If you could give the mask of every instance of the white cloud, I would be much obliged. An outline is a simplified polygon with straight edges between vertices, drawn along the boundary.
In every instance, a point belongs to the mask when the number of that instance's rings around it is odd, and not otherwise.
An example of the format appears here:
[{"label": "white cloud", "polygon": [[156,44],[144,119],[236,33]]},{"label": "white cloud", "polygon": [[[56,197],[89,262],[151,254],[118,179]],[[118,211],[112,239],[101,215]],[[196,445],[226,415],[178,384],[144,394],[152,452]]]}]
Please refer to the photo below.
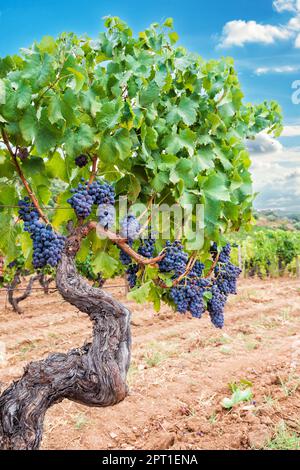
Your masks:
[{"label": "white cloud", "polygon": [[300,70],[300,64],[299,66],[295,66],[285,65],[287,66],[271,67],[260,67],[255,70],[255,73],[258,75],[266,74],[271,73],[292,73]]},{"label": "white cloud", "polygon": [[296,210],[300,210],[300,147],[287,148],[282,146],[281,150],[262,154],[262,152],[251,152],[252,165],[253,187],[254,191],[260,193],[256,201],[256,207],[263,208],[278,208]]},{"label": "white cloud", "polygon": [[276,11],[280,12],[280,13],[284,11],[297,11],[297,7],[299,2],[296,1],[298,0],[274,0],[273,3],[273,5]]},{"label": "white cloud", "polygon": [[288,25],[287,23],[287,28],[293,31],[299,31],[300,29],[300,16],[298,15],[289,20]]},{"label": "white cloud", "polygon": [[261,154],[276,153],[282,151],[283,147],[281,143],[270,135],[264,132],[260,132],[256,137],[255,140],[247,140],[246,145],[248,149],[251,154]]},{"label": "white cloud", "polygon": [[232,20],[234,21],[227,22],[223,28],[222,37],[220,47],[242,46],[246,43],[256,43],[271,44],[275,42],[275,40],[286,40],[290,38],[292,33],[286,28],[279,26],[275,26],[267,24],[266,25],[260,24],[255,21]]},{"label": "white cloud", "polygon": [[258,23],[254,20],[248,21],[240,20],[233,20],[225,24],[222,31],[219,47],[243,46],[247,43],[258,43],[266,45],[273,44],[277,41],[292,39],[296,40],[294,44],[296,48],[300,48],[300,0],[273,0],[273,6],[278,13],[286,11],[292,12],[294,15],[286,24],[280,25],[282,24],[275,25]]},{"label": "white cloud", "polygon": [[283,131],[281,135],[283,137],[293,137],[300,136],[300,125],[285,125]]}]

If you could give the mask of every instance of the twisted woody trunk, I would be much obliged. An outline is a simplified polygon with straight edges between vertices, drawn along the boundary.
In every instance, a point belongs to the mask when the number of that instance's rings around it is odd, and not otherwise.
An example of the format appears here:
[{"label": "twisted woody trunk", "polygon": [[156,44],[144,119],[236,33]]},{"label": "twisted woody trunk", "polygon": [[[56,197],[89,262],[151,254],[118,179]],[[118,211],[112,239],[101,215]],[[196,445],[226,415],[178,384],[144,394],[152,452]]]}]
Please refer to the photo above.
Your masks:
[{"label": "twisted woody trunk", "polygon": [[23,376],[17,381],[12,383],[0,396],[0,449],[38,449],[42,439],[44,417],[48,408],[64,399],[68,399],[85,405],[102,407],[113,405],[123,400],[129,392],[126,383],[126,377],[130,362],[131,335],[130,330],[130,313],[127,308],[101,289],[91,287],[88,282],[79,275],[75,267],[74,256],[78,248],[74,244],[74,240],[70,240],[58,267],[56,281],[58,290],[64,299],[88,315],[93,324],[93,341],[77,349],[73,349],[66,353],[55,353],[40,361],[29,363],[26,367]]}]

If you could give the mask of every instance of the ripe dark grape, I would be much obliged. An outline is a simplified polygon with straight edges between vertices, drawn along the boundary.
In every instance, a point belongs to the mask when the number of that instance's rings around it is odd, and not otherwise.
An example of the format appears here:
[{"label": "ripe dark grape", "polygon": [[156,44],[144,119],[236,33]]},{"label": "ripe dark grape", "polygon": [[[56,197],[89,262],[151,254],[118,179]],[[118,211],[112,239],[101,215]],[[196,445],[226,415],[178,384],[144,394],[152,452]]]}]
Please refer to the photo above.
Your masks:
[{"label": "ripe dark grape", "polygon": [[35,269],[44,267],[44,266],[49,265],[53,267],[56,267],[61,258],[61,254],[65,244],[65,238],[54,231],[51,226],[39,221],[39,214],[33,206],[28,197],[23,200],[19,201],[19,216],[24,222],[24,230],[30,233],[30,236],[33,241],[33,265]]},{"label": "ripe dark grape", "polygon": [[18,214],[19,212],[19,216],[24,222],[28,222],[36,220],[40,217],[37,210],[33,204],[28,196],[27,195],[24,199],[19,201],[18,203],[19,209]]},{"label": "ripe dark grape", "polygon": [[139,237],[141,228],[140,224],[136,218],[136,217],[132,215],[128,215],[122,220],[121,225],[121,231],[120,229],[121,236],[129,240],[135,240]]},{"label": "ripe dark grape", "polygon": [[177,240],[172,243],[169,241],[167,241],[164,251],[165,255],[163,259],[159,263],[159,268],[161,272],[168,272],[173,271],[177,275],[184,273],[185,272],[188,259],[188,254],[183,251],[183,245]]},{"label": "ripe dark grape", "polygon": [[128,268],[126,272],[127,274],[127,278],[130,288],[131,288],[135,287],[137,279],[137,273],[139,269],[139,266],[136,264],[131,264]]},{"label": "ripe dark grape", "polygon": [[[220,252],[218,260],[218,262],[225,263],[229,262],[230,259],[231,247],[229,243],[225,245]],[[215,260],[218,253],[218,248],[216,243],[214,242],[212,246],[211,247],[210,251],[212,254],[213,259]]]},{"label": "ripe dark grape", "polygon": [[179,285],[175,286],[171,289],[170,295],[176,306],[177,311],[180,313],[184,313],[188,311],[195,317],[200,318],[204,311],[204,306],[203,295],[207,284],[204,280],[199,278],[193,279],[186,278],[180,281]]},{"label": "ripe dark grape", "polygon": [[176,306],[176,310],[180,313],[184,313],[188,310],[189,304],[189,300],[186,294],[186,291],[185,286],[181,285],[181,286],[172,287],[171,290],[170,295]]},{"label": "ripe dark grape", "polygon": [[87,155],[83,154],[81,154],[75,158],[75,164],[80,168],[81,168],[87,165],[88,161],[89,160]]},{"label": "ripe dark grape", "polygon": [[17,153],[17,157],[24,161],[25,160],[29,157],[29,152],[27,148],[25,147],[20,147],[22,148],[18,148]]},{"label": "ripe dark grape", "polygon": [[10,262],[7,266],[10,270],[11,269],[16,266],[17,263],[15,259],[14,261]]},{"label": "ripe dark grape", "polygon": [[92,208],[94,202],[94,198],[89,194],[88,181],[81,181],[83,182],[78,184],[77,188],[71,189],[71,193],[73,193],[72,197],[67,200],[67,201],[75,211],[76,215],[80,218],[87,218],[91,214]]},{"label": "ripe dark grape", "polygon": [[[121,262],[124,266],[131,264],[132,260],[130,255],[125,252],[125,251],[121,249],[120,252],[119,258]],[[132,246],[133,242],[132,240],[128,240],[128,245],[131,246]]]},{"label": "ripe dark grape", "polygon": [[109,204],[103,204],[98,206],[97,214],[99,222],[105,229],[110,228],[114,225],[115,219],[115,209],[113,205]]}]

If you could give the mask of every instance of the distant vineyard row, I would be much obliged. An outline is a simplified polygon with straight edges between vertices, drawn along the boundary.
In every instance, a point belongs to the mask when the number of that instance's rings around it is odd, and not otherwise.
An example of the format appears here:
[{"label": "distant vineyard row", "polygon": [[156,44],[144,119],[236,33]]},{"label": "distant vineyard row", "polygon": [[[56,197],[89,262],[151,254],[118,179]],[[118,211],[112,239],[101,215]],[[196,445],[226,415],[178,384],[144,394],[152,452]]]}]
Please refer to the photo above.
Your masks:
[{"label": "distant vineyard row", "polygon": [[235,234],[231,236],[231,241],[233,245],[232,256],[233,262],[240,266],[244,275],[251,277],[256,275],[260,277],[289,275],[300,276],[300,270],[299,266],[300,260],[300,233],[296,231],[275,230],[267,228],[261,228],[259,227],[250,233],[244,232]]}]

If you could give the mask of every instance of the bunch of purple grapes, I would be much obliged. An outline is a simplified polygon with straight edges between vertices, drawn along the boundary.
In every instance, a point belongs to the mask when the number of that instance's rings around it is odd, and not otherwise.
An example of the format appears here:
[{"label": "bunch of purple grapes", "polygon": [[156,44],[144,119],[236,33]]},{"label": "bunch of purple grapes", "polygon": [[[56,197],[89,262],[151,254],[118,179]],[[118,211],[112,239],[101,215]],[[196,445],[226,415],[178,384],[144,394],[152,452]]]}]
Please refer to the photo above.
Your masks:
[{"label": "bunch of purple grapes", "polygon": [[102,183],[98,181],[94,181],[89,185],[87,181],[82,178],[81,181],[76,188],[71,189],[72,197],[67,200],[67,201],[75,211],[78,218],[87,218],[91,213],[94,204],[98,206],[98,215],[100,224],[107,228],[113,225],[115,215],[114,211],[115,197],[115,192],[113,187],[106,182]]},{"label": "bunch of purple grapes", "polygon": [[227,299],[227,296],[221,292],[216,284],[213,284],[210,290],[212,296],[208,303],[207,307],[210,317],[211,321],[215,327],[220,328],[224,327],[224,310]]},{"label": "bunch of purple grapes", "polygon": [[28,197],[18,202],[19,208],[19,216],[24,222],[24,230],[30,233],[30,236],[33,241],[33,265],[35,269],[44,267],[44,266],[49,265],[52,267],[56,267],[61,258],[61,254],[65,244],[65,238],[54,231],[51,226],[39,221],[39,215],[37,211],[33,206]]},{"label": "bunch of purple grapes", "polygon": [[106,182],[102,183],[96,180],[89,185],[88,192],[88,194],[93,198],[94,204],[98,205],[114,205],[115,203],[115,191],[113,187],[113,186]]},{"label": "bunch of purple grapes", "polygon": [[162,260],[158,264],[161,272],[169,272],[173,271],[176,277],[181,274],[185,272],[187,264],[188,258],[188,254],[183,250],[183,246],[180,241],[176,240],[172,243],[171,241],[167,241],[164,251],[164,256]]},{"label": "bunch of purple grapes", "polygon": [[136,284],[137,280],[137,273],[139,269],[139,266],[136,264],[130,264],[126,270],[128,283],[130,288],[134,288]]},{"label": "bunch of purple grapes", "polygon": [[82,183],[78,184],[77,188],[73,188],[69,191],[73,194],[67,201],[75,211],[78,218],[86,218],[90,215],[92,211],[92,207],[94,203],[94,197],[90,195],[87,181],[82,180]]},{"label": "bunch of purple grapes", "polygon": [[[120,249],[120,251],[119,258],[121,262],[124,266],[129,265],[130,265],[132,261],[131,256],[124,251],[125,250]],[[127,243],[130,246],[132,246],[133,242],[132,240],[128,240]]]},{"label": "bunch of purple grapes", "polygon": [[155,245],[155,238],[154,240],[153,238],[143,239],[138,249],[138,253],[142,256],[148,258],[152,258],[154,257]]},{"label": "bunch of purple grapes", "polygon": [[[222,328],[224,324],[224,308],[229,294],[235,294],[237,279],[241,270],[230,262],[230,255],[231,249],[229,244],[223,247],[218,255],[218,249],[216,244],[212,244],[211,251],[213,260],[218,260],[213,272],[214,276],[208,279],[203,277],[204,264],[197,260],[189,273],[175,286],[170,289],[170,297],[174,303],[178,312],[183,313],[190,312],[195,318],[200,318],[206,308],[209,313],[213,325],[218,328]],[[159,264],[160,270],[163,272],[174,272],[173,280],[186,270],[187,255],[183,250],[182,245],[177,242],[167,242],[166,256]]]}]

